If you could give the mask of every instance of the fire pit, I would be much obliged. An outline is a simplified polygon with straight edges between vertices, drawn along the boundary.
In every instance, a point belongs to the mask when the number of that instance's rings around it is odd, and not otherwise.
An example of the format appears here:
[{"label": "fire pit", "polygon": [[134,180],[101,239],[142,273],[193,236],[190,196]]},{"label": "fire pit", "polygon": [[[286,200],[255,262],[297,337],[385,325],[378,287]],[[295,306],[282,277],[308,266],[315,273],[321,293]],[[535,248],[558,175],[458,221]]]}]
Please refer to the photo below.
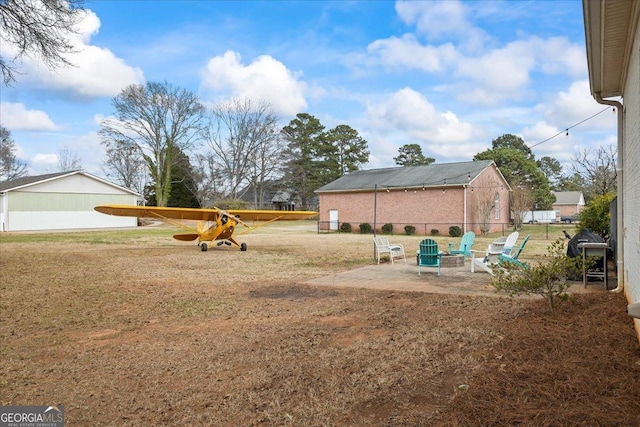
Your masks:
[{"label": "fire pit", "polygon": [[452,267],[460,267],[464,266],[464,255],[460,254],[449,254],[447,253],[442,255],[441,263],[441,267],[445,268]]},{"label": "fire pit", "polygon": [[[441,260],[441,267],[445,268],[454,267],[460,267],[464,266],[464,255],[460,254],[443,253]],[[419,265],[419,251],[417,251],[416,256],[416,261]]]}]

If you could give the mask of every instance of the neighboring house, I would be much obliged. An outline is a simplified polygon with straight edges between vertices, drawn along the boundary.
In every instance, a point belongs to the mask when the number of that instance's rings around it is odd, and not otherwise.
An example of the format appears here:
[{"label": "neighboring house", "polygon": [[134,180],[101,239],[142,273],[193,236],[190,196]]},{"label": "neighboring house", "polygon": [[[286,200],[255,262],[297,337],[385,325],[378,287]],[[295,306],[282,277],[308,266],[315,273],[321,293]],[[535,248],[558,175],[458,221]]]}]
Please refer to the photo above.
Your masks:
[{"label": "neighboring house", "polygon": [[[619,1],[605,0],[599,1],[583,0],[587,56],[590,86],[592,95],[599,103],[615,106],[618,114],[617,218],[616,254],[618,285],[616,291],[624,290],[628,301],[632,303],[640,302],[640,22],[640,1]],[[640,340],[640,320],[636,320],[635,325]],[[620,96],[623,100],[618,102]]]},{"label": "neighboring house", "polygon": [[257,204],[255,200],[261,200],[256,193],[257,191],[253,185],[249,185],[240,191],[242,195],[240,199],[250,203],[250,209],[262,209],[285,210],[293,211],[301,208],[301,203],[300,198],[292,195],[291,192],[281,189],[283,184],[279,181],[270,180],[265,182],[262,188],[262,199],[263,201],[261,205]]},{"label": "neighboring house", "polygon": [[556,211],[558,219],[562,216],[574,216],[581,212],[585,208],[585,203],[582,191],[567,191],[565,192],[552,192],[552,194],[556,196],[556,200],[553,204],[553,209]]},{"label": "neighboring house", "polygon": [[95,211],[94,207],[101,204],[121,204],[136,205],[141,196],[137,193],[87,173],[79,171],[73,171],[26,177],[10,181],[0,182],[0,231],[44,230],[119,227],[135,227],[138,219],[105,215]]},{"label": "neighboring house", "polygon": [[361,223],[368,223],[379,231],[383,224],[391,223],[395,233],[403,233],[406,225],[415,226],[417,234],[430,234],[432,229],[438,230],[440,234],[448,234],[450,226],[457,225],[464,231],[500,231],[509,221],[509,197],[510,187],[492,160],[434,164],[425,166],[400,167],[354,171],[318,189],[320,224],[321,228],[336,229],[343,223],[348,223],[356,230]]},{"label": "neighboring house", "polygon": [[300,198],[292,196],[288,191],[280,190],[272,197],[271,201],[272,205],[271,209],[278,210],[294,211],[297,205],[300,208],[301,204]]}]

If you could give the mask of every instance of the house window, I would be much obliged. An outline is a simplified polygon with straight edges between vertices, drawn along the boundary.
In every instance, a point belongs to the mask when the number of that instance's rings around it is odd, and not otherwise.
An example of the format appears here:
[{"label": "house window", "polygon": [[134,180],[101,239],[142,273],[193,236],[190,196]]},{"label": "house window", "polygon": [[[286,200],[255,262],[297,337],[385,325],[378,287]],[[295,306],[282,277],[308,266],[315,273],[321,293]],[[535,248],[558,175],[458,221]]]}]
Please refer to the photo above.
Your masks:
[{"label": "house window", "polygon": [[498,193],[496,193],[494,197],[494,213],[495,219],[500,219],[500,197]]}]

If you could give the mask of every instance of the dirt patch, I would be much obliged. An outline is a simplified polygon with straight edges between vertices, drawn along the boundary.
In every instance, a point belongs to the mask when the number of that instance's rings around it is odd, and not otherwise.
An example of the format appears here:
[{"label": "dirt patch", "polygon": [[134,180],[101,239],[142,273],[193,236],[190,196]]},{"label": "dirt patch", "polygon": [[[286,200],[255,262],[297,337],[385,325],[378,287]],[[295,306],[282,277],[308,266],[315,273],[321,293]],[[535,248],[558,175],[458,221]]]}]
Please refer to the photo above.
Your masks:
[{"label": "dirt patch", "polygon": [[[542,299],[500,298],[490,291],[488,274],[449,269],[438,278],[433,271],[418,277],[413,265],[375,265],[370,236],[323,234],[297,230],[270,234],[247,235],[248,252],[218,249],[203,253],[194,245],[174,243],[166,237],[143,236],[82,242],[62,240],[35,247],[32,242],[0,242],[0,405],[64,404],[68,425],[397,425],[640,425],[640,347],[622,295],[597,291],[599,284],[590,285],[587,293],[575,293],[551,315]],[[361,285],[376,282],[417,287],[377,289]],[[397,237],[408,249],[417,246],[418,237]],[[309,283],[328,279],[333,285]]]},{"label": "dirt patch", "polygon": [[268,286],[263,288],[249,291],[249,297],[254,298],[281,299],[294,300],[302,300],[312,298],[320,298],[333,297],[338,295],[337,291],[316,288],[307,286]]}]

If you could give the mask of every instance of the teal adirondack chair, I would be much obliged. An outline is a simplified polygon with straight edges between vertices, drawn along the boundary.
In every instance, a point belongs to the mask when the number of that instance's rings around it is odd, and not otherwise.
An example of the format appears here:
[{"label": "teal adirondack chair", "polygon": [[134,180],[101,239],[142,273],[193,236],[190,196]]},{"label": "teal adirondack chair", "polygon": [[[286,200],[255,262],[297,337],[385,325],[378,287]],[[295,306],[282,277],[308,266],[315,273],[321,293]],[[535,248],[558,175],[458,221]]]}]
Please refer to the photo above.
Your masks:
[{"label": "teal adirondack chair", "polygon": [[508,263],[513,264],[526,269],[529,265],[518,260],[519,255],[521,254],[531,235],[527,235],[525,239],[522,241],[521,245],[512,249],[511,254],[502,253],[499,257],[499,264]]},{"label": "teal adirondack chair", "polygon": [[455,249],[452,243],[449,243],[449,253],[454,254],[462,254],[466,257],[472,257],[471,249],[475,239],[475,233],[472,231],[468,231],[463,235],[458,249]]},{"label": "teal adirondack chair", "polygon": [[418,254],[418,275],[421,276],[421,269],[424,267],[432,267],[437,268],[437,276],[440,276],[440,271],[442,255],[442,252],[439,251],[437,242],[431,239],[423,239],[420,244],[420,248]]}]

